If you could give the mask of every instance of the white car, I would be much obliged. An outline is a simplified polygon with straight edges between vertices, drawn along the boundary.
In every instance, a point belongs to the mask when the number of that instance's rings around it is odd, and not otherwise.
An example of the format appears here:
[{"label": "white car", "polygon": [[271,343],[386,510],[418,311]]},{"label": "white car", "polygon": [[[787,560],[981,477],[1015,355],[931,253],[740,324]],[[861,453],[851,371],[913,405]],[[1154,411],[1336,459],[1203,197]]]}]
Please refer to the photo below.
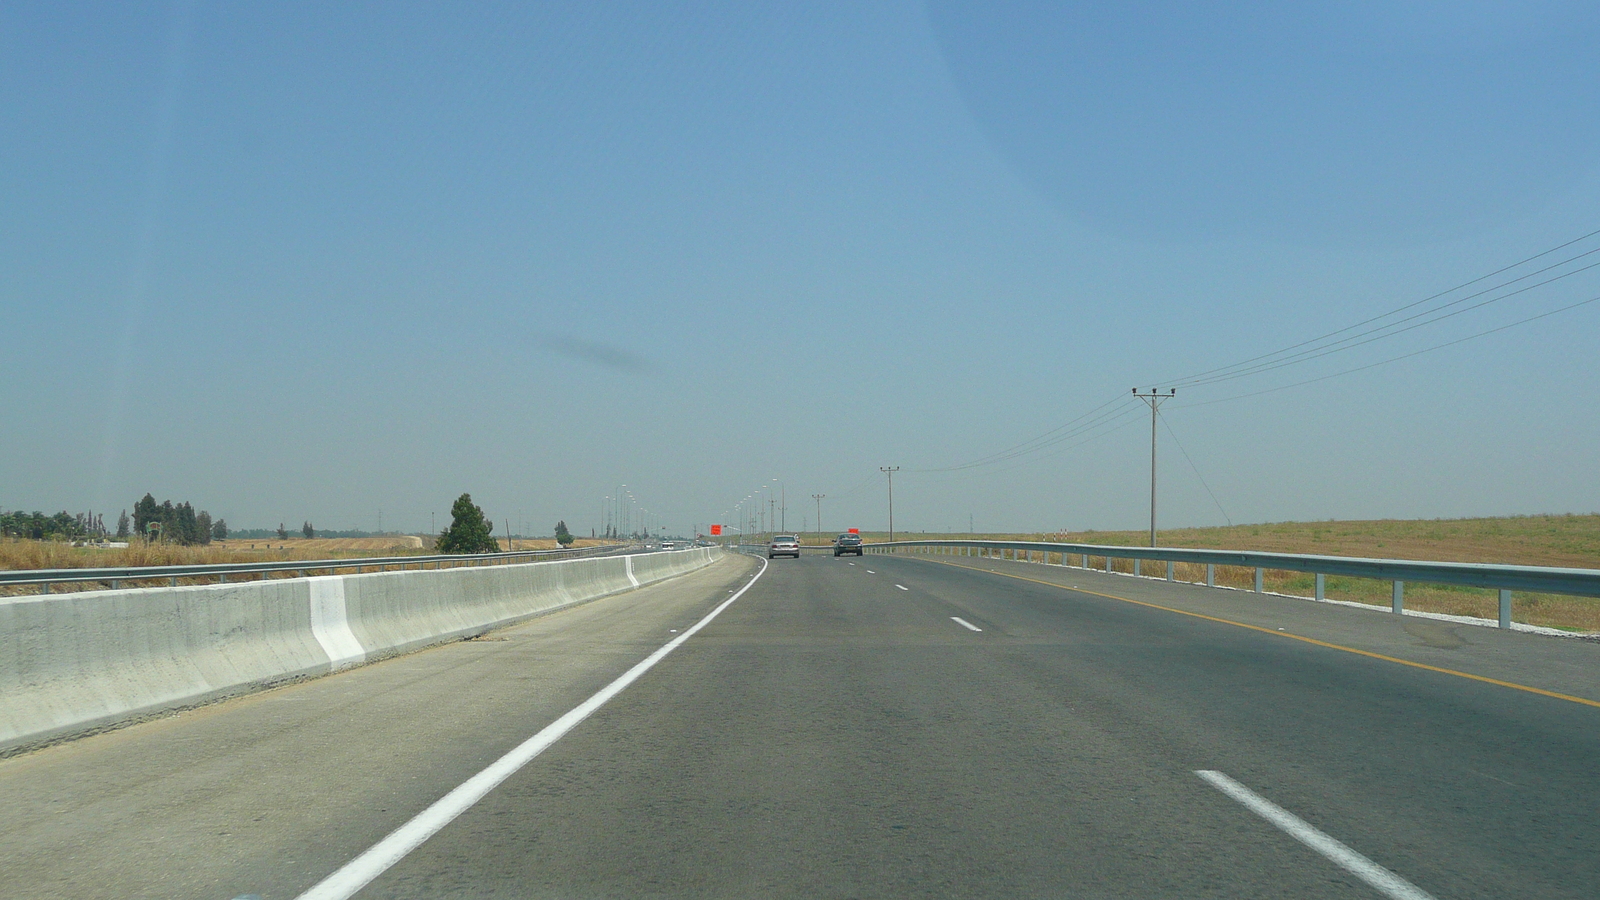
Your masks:
[{"label": "white car", "polygon": [[801,555],[799,539],[797,535],[775,535],[770,542],[768,554],[769,559],[786,555],[798,559]]}]

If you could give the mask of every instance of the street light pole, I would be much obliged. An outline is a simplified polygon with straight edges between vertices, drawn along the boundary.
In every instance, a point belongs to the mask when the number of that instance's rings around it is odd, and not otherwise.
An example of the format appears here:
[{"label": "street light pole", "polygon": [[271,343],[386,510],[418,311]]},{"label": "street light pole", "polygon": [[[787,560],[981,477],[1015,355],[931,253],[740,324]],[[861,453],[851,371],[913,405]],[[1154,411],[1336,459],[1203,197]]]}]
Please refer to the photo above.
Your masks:
[{"label": "street light pole", "polygon": [[817,516],[816,520],[818,537],[821,538],[823,534],[823,530],[821,527],[820,500],[825,498],[826,494],[813,494],[812,497],[816,501],[817,511]]}]

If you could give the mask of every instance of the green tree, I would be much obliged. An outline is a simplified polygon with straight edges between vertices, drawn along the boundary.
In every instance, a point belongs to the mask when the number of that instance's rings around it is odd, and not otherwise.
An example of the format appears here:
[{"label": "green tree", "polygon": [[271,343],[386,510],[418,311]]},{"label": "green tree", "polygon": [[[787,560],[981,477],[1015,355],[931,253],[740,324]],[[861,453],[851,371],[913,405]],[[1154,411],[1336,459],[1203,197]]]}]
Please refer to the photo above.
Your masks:
[{"label": "green tree", "polygon": [[286,540],[288,536],[288,533],[283,523],[280,523],[276,531],[277,536],[279,540]]},{"label": "green tree", "polygon": [[195,515],[195,543],[206,545],[210,543],[213,537],[213,524],[212,519],[208,511],[202,510]]},{"label": "green tree", "polygon": [[211,536],[213,540],[227,540],[229,533],[229,528],[225,519],[218,518],[213,524],[211,530]]},{"label": "green tree", "polygon": [[133,533],[140,536],[147,536],[149,529],[149,524],[160,522],[160,508],[151,494],[147,494],[135,504],[133,515]]},{"label": "green tree", "polygon": [[312,524],[308,521],[303,523],[302,532],[305,538],[310,539],[315,537],[315,530]]},{"label": "green tree", "polygon": [[126,539],[130,534],[130,519],[125,509],[119,517],[117,525],[116,537],[120,539]]},{"label": "green tree", "polygon": [[569,547],[574,543],[575,539],[568,529],[564,520],[559,520],[555,529],[555,536],[558,543],[565,548]]},{"label": "green tree", "polygon": [[469,493],[464,493],[451,505],[452,523],[440,533],[436,546],[439,553],[465,554],[498,552],[500,548],[492,535],[492,531],[482,509],[473,503]]}]

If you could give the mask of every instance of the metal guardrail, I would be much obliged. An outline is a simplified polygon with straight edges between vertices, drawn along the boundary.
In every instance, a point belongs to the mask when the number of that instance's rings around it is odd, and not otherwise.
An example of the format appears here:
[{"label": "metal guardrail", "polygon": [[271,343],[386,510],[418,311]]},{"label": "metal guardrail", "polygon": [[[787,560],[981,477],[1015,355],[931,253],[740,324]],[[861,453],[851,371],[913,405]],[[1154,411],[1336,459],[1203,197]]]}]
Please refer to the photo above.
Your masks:
[{"label": "metal guardrail", "polygon": [[1215,566],[1222,565],[1255,569],[1254,591],[1262,592],[1263,570],[1296,571],[1315,575],[1315,599],[1324,600],[1325,575],[1337,575],[1393,582],[1391,611],[1402,614],[1405,582],[1458,585],[1499,590],[1499,627],[1511,627],[1511,595],[1515,591],[1600,597],[1600,570],[1588,569],[1361,558],[1248,551],[1130,547],[1042,542],[1000,541],[919,540],[866,543],[867,552],[886,553],[906,549],[963,549],[967,555],[1019,554],[1060,554],[1065,565],[1069,556],[1079,556],[1083,568],[1089,568],[1090,557],[1104,557],[1106,571],[1112,571],[1112,560],[1133,559],[1136,575],[1141,561],[1166,562],[1166,579],[1173,580],[1173,564],[1180,562],[1206,565],[1206,586],[1215,587]]},{"label": "metal guardrail", "polygon": [[365,569],[384,571],[395,569],[455,567],[463,565],[499,564],[608,555],[637,548],[628,544],[567,550],[531,550],[478,554],[383,557],[356,557],[337,559],[184,565],[87,568],[0,570],[0,584],[40,584],[42,594],[49,594],[51,584],[83,582],[109,582],[112,589],[118,589],[123,581],[143,581],[169,579],[169,586],[177,586],[179,578],[215,578],[225,583],[230,575],[258,575],[264,578],[272,573],[294,572],[302,578],[308,571],[354,569],[359,574]]}]

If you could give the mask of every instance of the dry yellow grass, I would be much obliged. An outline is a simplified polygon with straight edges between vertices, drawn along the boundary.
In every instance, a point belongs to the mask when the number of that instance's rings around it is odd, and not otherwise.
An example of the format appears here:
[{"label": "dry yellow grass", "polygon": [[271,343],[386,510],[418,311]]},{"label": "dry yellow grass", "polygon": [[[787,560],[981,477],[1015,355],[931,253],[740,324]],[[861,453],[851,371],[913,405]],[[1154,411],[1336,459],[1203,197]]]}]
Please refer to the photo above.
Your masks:
[{"label": "dry yellow grass", "polygon": [[349,550],[372,551],[380,550],[417,551],[424,549],[432,541],[415,535],[384,535],[364,538],[343,538],[235,539],[213,542],[210,546],[235,551],[278,548],[288,550],[297,554],[302,553],[314,554],[302,558],[335,558],[334,554]]},{"label": "dry yellow grass", "polygon": [[[291,561],[296,560],[352,560],[351,573],[359,559],[424,555],[431,552],[432,538],[403,535],[364,538],[299,538],[214,541],[211,545],[190,547],[133,540],[127,548],[102,549],[72,546],[68,543],[0,539],[0,569],[116,568],[150,566]],[[0,585],[0,596],[37,594],[39,590],[35,585]],[[110,587],[108,582],[85,582],[60,584],[55,590],[81,590]],[[516,540],[517,550],[555,548],[556,541]],[[606,541],[583,539],[576,542],[577,547],[600,545]],[[204,583],[207,579],[180,579],[180,583]],[[293,571],[270,576],[293,578]],[[146,586],[130,581],[123,586]]]},{"label": "dry yellow grass", "polygon": [[[1161,546],[1365,557],[1587,568],[1600,568],[1600,515],[1552,515],[1446,520],[1399,520],[1292,522],[1159,531]],[[1514,621],[1580,632],[1600,632],[1600,599],[1560,595],[1516,594],[1512,597]],[[1493,619],[1498,615],[1496,591],[1440,585],[1407,584],[1404,598],[1408,609]],[[962,538],[1051,541],[1110,546],[1147,546],[1148,531],[1066,532],[993,535],[897,534],[900,539]],[[1387,607],[1392,599],[1389,582],[1329,576],[1324,591],[1328,598]],[[1264,573],[1264,590],[1300,596],[1314,594],[1314,575],[1270,570]],[[1254,569],[1217,567],[1217,584],[1246,589],[1253,588]],[[1204,565],[1178,564],[1174,576],[1183,581],[1204,582]],[[1115,561],[1116,571],[1132,572],[1132,561]],[[1091,556],[1091,565],[1103,568],[1104,558]],[[1163,563],[1145,573],[1164,574]],[[868,540],[884,540],[887,535],[873,534]]]}]

